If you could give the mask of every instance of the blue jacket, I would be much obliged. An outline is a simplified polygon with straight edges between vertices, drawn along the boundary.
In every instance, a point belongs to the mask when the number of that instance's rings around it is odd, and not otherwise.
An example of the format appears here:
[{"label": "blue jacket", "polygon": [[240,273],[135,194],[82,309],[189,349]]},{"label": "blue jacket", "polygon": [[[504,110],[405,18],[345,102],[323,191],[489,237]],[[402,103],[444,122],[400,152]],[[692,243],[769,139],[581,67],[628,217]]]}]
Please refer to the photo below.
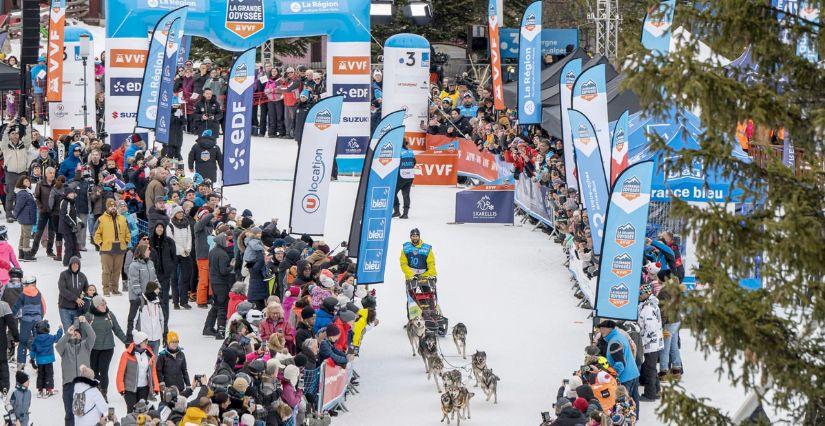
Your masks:
[{"label": "blue jacket", "polygon": [[410,179],[414,178],[414,171],[416,163],[415,155],[413,151],[407,148],[403,148],[400,155],[399,178],[402,179]]},{"label": "blue jacket", "polygon": [[62,328],[58,328],[57,334],[53,335],[46,333],[37,333],[32,341],[31,350],[31,358],[39,365],[43,365],[50,364],[55,362],[54,345],[62,336],[63,332]]},{"label": "blue jacket", "polygon": [[328,312],[323,309],[316,310],[316,319],[313,328],[313,332],[317,334],[320,330],[325,329],[328,325],[332,323],[334,319],[334,315]]},{"label": "blue jacket", "polygon": [[15,194],[14,215],[15,217],[21,225],[33,225],[36,223],[37,213],[37,207],[33,195],[28,190],[22,189],[15,189]]},{"label": "blue jacket", "polygon": [[[332,342],[328,338],[321,341],[319,347],[319,351],[318,360],[319,364],[328,358],[331,358],[334,362],[340,366],[346,366],[348,361],[345,353],[342,352],[336,348]],[[344,336],[339,337],[344,339]]]},{"label": "blue jacket", "polygon": [[[670,269],[669,265],[672,264],[675,259],[675,255],[672,249],[662,242],[654,239],[651,246],[645,246],[645,257],[654,262],[659,262],[661,271],[666,271]],[[653,248],[658,249],[658,256],[653,252]]]},{"label": "blue jacket", "polygon": [[266,264],[263,256],[260,256],[249,268],[249,275],[248,300],[253,301],[258,301],[265,300],[269,295],[269,288],[268,283],[264,280],[264,276],[266,269]]},{"label": "blue jacket", "polygon": [[73,180],[75,175],[76,168],[80,162],[80,158],[73,155],[74,149],[79,146],[75,143],[71,143],[68,151],[66,154],[66,158],[61,162],[59,167],[58,174],[66,177],[68,181]]},{"label": "blue jacket", "polygon": [[472,118],[476,117],[479,108],[477,105],[465,106],[462,104],[457,107],[457,109],[461,115],[468,118]]},{"label": "blue jacket", "polygon": [[610,366],[614,368],[618,375],[618,381],[623,384],[639,377],[640,373],[635,362],[635,358],[632,353],[631,346],[625,335],[620,332],[618,328],[614,328],[605,338],[607,342],[607,359]]}]

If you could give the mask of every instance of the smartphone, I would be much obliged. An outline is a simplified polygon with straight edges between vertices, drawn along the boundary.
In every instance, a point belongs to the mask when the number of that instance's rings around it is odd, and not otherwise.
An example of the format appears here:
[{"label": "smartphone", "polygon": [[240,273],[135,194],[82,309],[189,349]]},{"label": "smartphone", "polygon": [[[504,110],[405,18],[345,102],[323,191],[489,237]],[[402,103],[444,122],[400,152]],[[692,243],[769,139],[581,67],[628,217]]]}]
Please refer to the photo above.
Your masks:
[{"label": "smartphone", "polygon": [[542,423],[543,422],[547,422],[551,421],[551,418],[549,412],[541,412]]},{"label": "smartphone", "polygon": [[568,379],[564,379],[563,381],[563,385],[565,385],[565,386],[569,384],[570,380]]},{"label": "smartphone", "polygon": [[108,413],[107,417],[111,419],[113,419],[115,415],[115,412],[114,407],[109,407],[108,409]]}]

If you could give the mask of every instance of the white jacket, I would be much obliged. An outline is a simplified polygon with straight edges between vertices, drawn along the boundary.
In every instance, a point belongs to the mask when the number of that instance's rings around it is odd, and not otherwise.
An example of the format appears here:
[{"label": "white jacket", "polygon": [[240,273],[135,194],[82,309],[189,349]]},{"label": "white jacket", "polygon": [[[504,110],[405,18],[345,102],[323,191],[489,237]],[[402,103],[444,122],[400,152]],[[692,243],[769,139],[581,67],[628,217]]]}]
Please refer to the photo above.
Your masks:
[{"label": "white jacket", "polygon": [[638,310],[638,322],[641,329],[640,332],[644,353],[650,353],[662,350],[664,346],[662,323],[658,299],[653,294],[649,298],[639,303]]},{"label": "white jacket", "polygon": [[189,228],[183,229],[175,227],[171,222],[167,227],[166,235],[173,237],[171,238],[175,241],[176,256],[189,257],[192,251],[193,243],[192,234]]},{"label": "white jacket", "polygon": [[135,320],[135,328],[147,334],[149,341],[157,341],[162,339],[163,335],[163,326],[164,316],[158,299],[152,301],[148,301],[145,296],[142,296],[142,305]]},{"label": "white jacket", "polygon": [[101,416],[105,416],[108,411],[108,404],[98,388],[91,388],[91,386],[83,382],[79,382],[74,384],[74,394],[85,392],[85,415],[79,417],[75,415],[74,420],[74,426],[95,426],[99,424]]}]

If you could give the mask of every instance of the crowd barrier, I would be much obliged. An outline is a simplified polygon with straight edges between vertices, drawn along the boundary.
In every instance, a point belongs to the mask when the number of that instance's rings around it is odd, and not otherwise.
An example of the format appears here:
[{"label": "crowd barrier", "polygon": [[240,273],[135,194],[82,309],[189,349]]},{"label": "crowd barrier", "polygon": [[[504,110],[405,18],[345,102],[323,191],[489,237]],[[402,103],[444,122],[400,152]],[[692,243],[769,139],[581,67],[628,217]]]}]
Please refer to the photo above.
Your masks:
[{"label": "crowd barrier", "polygon": [[500,179],[499,164],[495,155],[485,151],[479,151],[474,142],[469,139],[427,134],[425,140],[424,151],[416,153],[416,167],[419,171],[414,180],[415,185],[456,185],[458,176],[463,176],[480,180],[487,184]]},{"label": "crowd barrier", "polygon": [[595,299],[597,279],[588,277],[584,270],[584,264],[581,259],[578,258],[572,238],[567,238],[565,242],[567,249],[568,261],[569,259],[568,269],[577,283],[579,288],[591,307],[595,306]]},{"label": "crowd barrier", "polygon": [[327,359],[319,368],[320,370],[318,402],[318,412],[324,412],[330,410],[341,404],[344,399],[346,393],[347,387],[351,380],[353,374],[353,370],[351,366],[343,368],[335,364],[331,359]]}]

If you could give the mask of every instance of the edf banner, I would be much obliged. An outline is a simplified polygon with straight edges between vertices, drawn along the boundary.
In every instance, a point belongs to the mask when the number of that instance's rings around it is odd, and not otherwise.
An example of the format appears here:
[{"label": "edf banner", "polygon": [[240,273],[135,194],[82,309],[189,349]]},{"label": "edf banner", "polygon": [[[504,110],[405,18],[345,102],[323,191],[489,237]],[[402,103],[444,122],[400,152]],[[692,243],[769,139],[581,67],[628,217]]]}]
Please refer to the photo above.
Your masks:
[{"label": "edf banner", "polygon": [[601,155],[593,126],[584,114],[574,109],[569,109],[569,118],[575,151],[577,170],[582,185],[580,195],[587,210],[594,251],[596,255],[600,254],[608,197],[607,181],[602,166]]},{"label": "edf banner", "polygon": [[518,118],[519,124],[541,124],[541,86],[539,77],[541,69],[540,65],[542,32],[541,20],[542,16],[542,1],[536,1],[529,5],[523,14],[520,30],[519,57],[518,102]]},{"label": "edf banner", "polygon": [[357,264],[356,280],[358,284],[372,284],[384,282],[394,198],[398,173],[402,143],[405,131],[404,127],[396,127],[382,136],[374,150],[369,176],[363,210],[363,215]]},{"label": "edf banner", "polygon": [[250,180],[250,161],[253,94],[254,89],[256,62],[256,49],[252,48],[246,51],[237,58],[233,64],[229,78],[227,94],[224,129],[223,154],[223,186],[229,186],[247,184]]},{"label": "edf banner", "polygon": [[572,96],[572,108],[578,110],[588,118],[594,129],[603,164],[604,172],[606,176],[610,174],[610,139],[608,115],[608,106],[605,71],[605,64],[599,64],[584,70],[574,84]]},{"label": "edf banner", "polygon": [[611,145],[610,183],[612,186],[619,174],[627,168],[628,164],[628,159],[629,145],[627,141],[629,113],[626,109],[617,121],[613,131]]},{"label": "edf banner", "polygon": [[596,317],[636,321],[638,314],[638,300],[643,260],[644,247],[653,170],[653,161],[646,161],[635,164],[624,171],[618,178],[613,188],[608,212],[597,284],[595,307]]},{"label": "edf banner", "polygon": [[497,223],[512,224],[514,220],[514,185],[481,185],[456,193],[455,218],[455,223]]},{"label": "edf banner", "polygon": [[63,86],[64,44],[66,13],[66,0],[53,0],[49,16],[47,60],[47,75],[46,100],[50,102],[62,102]]},{"label": "edf banner", "polygon": [[329,186],[344,98],[343,96],[333,96],[319,101],[309,111],[304,125],[302,142],[297,156],[290,213],[290,232],[297,234],[323,235],[327,207]]},{"label": "edf banner", "polygon": [[158,105],[167,39],[173,22],[186,16],[186,10],[184,6],[166,14],[157,23],[151,37],[144,73],[137,113],[137,126],[148,129],[154,129],[156,125]]},{"label": "edf banner", "polygon": [[658,6],[650,9],[645,16],[641,37],[641,42],[644,47],[652,52],[655,56],[668,54],[670,48],[671,32],[672,23],[675,10],[675,0],[666,0],[660,2]]},{"label": "edf banner", "polygon": [[581,72],[582,62],[581,58],[577,58],[568,61],[562,69],[559,75],[560,120],[562,129],[563,149],[565,169],[565,178],[568,188],[578,189],[579,185],[575,173],[575,159],[572,138],[569,124],[568,109],[572,107],[572,91],[576,80]]},{"label": "edf banner", "polygon": [[174,20],[170,28],[164,54],[164,61],[162,74],[157,116],[155,131],[155,137],[158,142],[164,144],[168,143],[169,139],[169,133],[171,122],[171,107],[173,103],[174,93],[174,80],[177,70],[177,57],[179,54],[179,46],[183,35],[184,21],[185,17]]}]

